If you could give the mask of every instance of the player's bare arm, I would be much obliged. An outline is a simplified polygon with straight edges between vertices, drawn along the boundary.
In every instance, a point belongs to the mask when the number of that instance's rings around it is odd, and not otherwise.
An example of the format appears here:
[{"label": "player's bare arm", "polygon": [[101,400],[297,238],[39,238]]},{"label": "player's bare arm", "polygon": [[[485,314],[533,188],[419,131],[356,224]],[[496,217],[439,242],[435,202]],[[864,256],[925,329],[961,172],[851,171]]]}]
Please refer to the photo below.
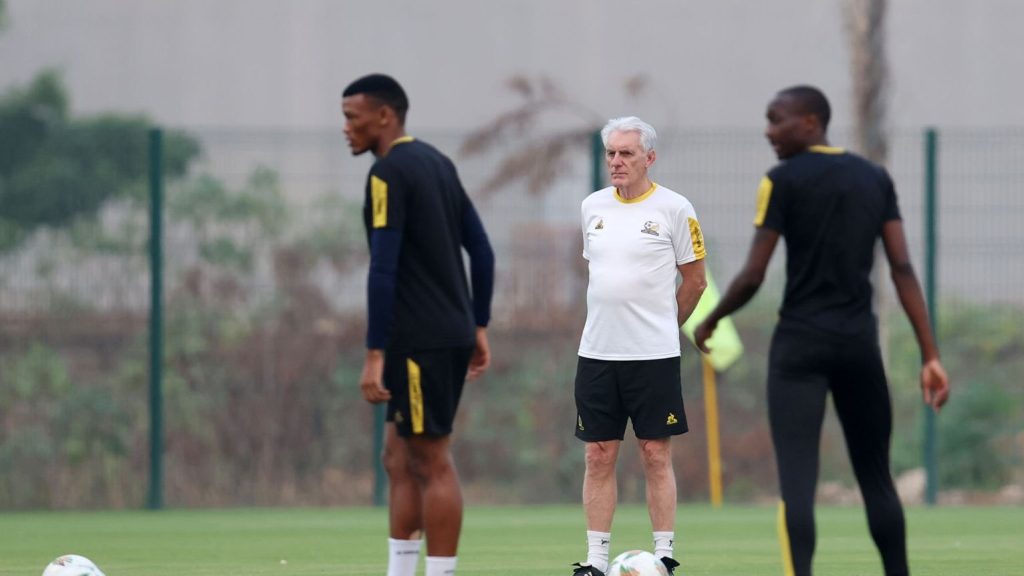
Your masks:
[{"label": "player's bare arm", "polygon": [[470,361],[467,377],[469,380],[473,380],[480,376],[486,371],[490,364],[490,359],[491,355],[487,335],[486,327],[478,326],[476,329],[476,341],[474,351]]},{"label": "player's bare arm", "polygon": [[682,282],[677,290],[676,295],[678,310],[678,323],[681,327],[691,315],[707,285],[704,260],[700,259],[677,266],[682,278]]},{"label": "player's bare arm", "polygon": [[937,346],[935,342],[922,290],[910,261],[903,225],[901,220],[892,220],[884,223],[882,236],[883,244],[890,267],[890,274],[901,303],[910,321],[920,348],[922,357],[922,368],[920,376],[920,383],[924,402],[937,411],[947,402],[949,394],[949,386],[948,377],[941,363]]},{"label": "player's bare arm", "polygon": [[702,323],[697,326],[694,335],[695,342],[699,349],[706,353],[710,352],[705,343],[712,336],[718,321],[744,306],[758,291],[764,279],[767,268],[779,238],[779,232],[768,228],[760,227],[756,231],[744,266],[730,284],[723,298]]},{"label": "player's bare arm", "polygon": [[374,404],[385,402],[389,400],[391,396],[390,392],[383,386],[384,354],[383,350],[375,349],[368,349],[366,355],[360,381],[360,388],[365,400]]}]

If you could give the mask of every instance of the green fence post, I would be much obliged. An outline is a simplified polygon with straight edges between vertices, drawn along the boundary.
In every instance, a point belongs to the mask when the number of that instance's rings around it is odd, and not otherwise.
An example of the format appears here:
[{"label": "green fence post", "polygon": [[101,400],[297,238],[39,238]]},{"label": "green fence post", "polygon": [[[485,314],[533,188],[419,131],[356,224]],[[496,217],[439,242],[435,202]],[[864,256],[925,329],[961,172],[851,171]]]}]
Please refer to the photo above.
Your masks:
[{"label": "green fence post", "polygon": [[600,130],[597,130],[592,133],[591,140],[591,189],[587,193],[592,192],[603,188],[604,168],[604,154],[605,150]]},{"label": "green fence post", "polygon": [[162,220],[163,197],[162,138],[162,129],[154,128],[149,131],[150,220],[150,237],[149,248],[151,283],[151,303],[149,321],[149,361],[150,457],[150,469],[148,503],[148,509],[157,510],[163,508],[163,469],[162,465],[163,445],[162,395],[163,325],[162,293],[163,289],[163,263],[162,259],[163,245]]},{"label": "green fence post", "polygon": [[[936,298],[937,208],[937,156],[938,136],[936,128],[926,128],[925,133],[925,290],[927,308],[935,338],[938,340]],[[926,503],[933,506],[936,502],[937,486],[936,459],[936,424],[934,411],[925,406],[924,457],[926,472]]]}]

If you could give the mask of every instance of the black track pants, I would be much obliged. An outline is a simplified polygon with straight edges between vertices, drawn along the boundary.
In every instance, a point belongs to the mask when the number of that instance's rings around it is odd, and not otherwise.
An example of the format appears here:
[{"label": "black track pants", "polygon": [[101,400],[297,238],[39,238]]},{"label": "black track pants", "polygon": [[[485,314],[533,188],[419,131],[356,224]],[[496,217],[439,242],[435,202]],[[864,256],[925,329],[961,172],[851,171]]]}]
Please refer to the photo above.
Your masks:
[{"label": "black track pants", "polygon": [[815,543],[814,503],[819,466],[820,436],[827,396],[830,391],[843,429],[852,466],[864,499],[871,535],[881,555],[887,576],[903,576],[909,574],[906,555],[905,519],[890,472],[889,451],[892,428],[892,408],[876,335],[871,333],[861,337],[834,338],[802,329],[778,327],[772,339],[767,392],[770,422],[777,463],[784,514],[780,538],[790,546],[783,552],[787,575],[810,576]]}]

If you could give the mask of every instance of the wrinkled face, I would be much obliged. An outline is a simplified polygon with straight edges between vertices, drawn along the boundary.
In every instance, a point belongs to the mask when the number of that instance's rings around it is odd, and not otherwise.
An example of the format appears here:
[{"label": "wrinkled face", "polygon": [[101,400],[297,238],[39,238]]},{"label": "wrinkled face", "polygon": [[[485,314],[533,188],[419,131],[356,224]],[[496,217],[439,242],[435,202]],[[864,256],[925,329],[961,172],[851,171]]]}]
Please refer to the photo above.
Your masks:
[{"label": "wrinkled face", "polygon": [[606,163],[609,171],[610,181],[612,185],[619,189],[629,189],[644,182],[647,177],[648,169],[655,160],[655,151],[644,151],[641,143],[640,134],[634,131],[614,131],[609,134],[606,146]]},{"label": "wrinkled face", "polygon": [[783,94],[777,97],[769,104],[766,114],[767,123],[765,134],[780,161],[803,151],[811,144],[816,133],[817,120],[813,115],[802,111],[795,99],[788,95]]},{"label": "wrinkled face", "polygon": [[375,151],[379,148],[382,129],[385,124],[383,111],[385,107],[365,94],[356,94],[342,98],[341,108],[345,120],[344,133],[353,155],[359,155],[367,151]]}]

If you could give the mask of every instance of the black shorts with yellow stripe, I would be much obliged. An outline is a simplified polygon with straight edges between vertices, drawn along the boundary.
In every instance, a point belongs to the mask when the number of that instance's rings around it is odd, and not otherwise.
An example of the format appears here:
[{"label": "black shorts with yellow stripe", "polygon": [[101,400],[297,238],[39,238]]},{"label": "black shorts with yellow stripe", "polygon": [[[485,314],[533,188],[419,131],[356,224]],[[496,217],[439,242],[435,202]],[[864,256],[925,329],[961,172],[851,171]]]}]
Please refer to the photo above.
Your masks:
[{"label": "black shorts with yellow stripe", "polygon": [[387,410],[387,421],[395,423],[398,434],[403,437],[418,435],[431,436],[445,436],[451,433],[473,349],[469,348],[449,348],[412,352],[386,352],[383,378],[385,387],[392,393]]},{"label": "black shorts with yellow stripe", "polygon": [[685,433],[688,429],[682,395],[679,357],[649,360],[612,361],[587,358],[580,356],[574,385],[577,412],[575,437],[587,442],[623,440],[628,419],[632,423],[636,439],[655,440]]}]

